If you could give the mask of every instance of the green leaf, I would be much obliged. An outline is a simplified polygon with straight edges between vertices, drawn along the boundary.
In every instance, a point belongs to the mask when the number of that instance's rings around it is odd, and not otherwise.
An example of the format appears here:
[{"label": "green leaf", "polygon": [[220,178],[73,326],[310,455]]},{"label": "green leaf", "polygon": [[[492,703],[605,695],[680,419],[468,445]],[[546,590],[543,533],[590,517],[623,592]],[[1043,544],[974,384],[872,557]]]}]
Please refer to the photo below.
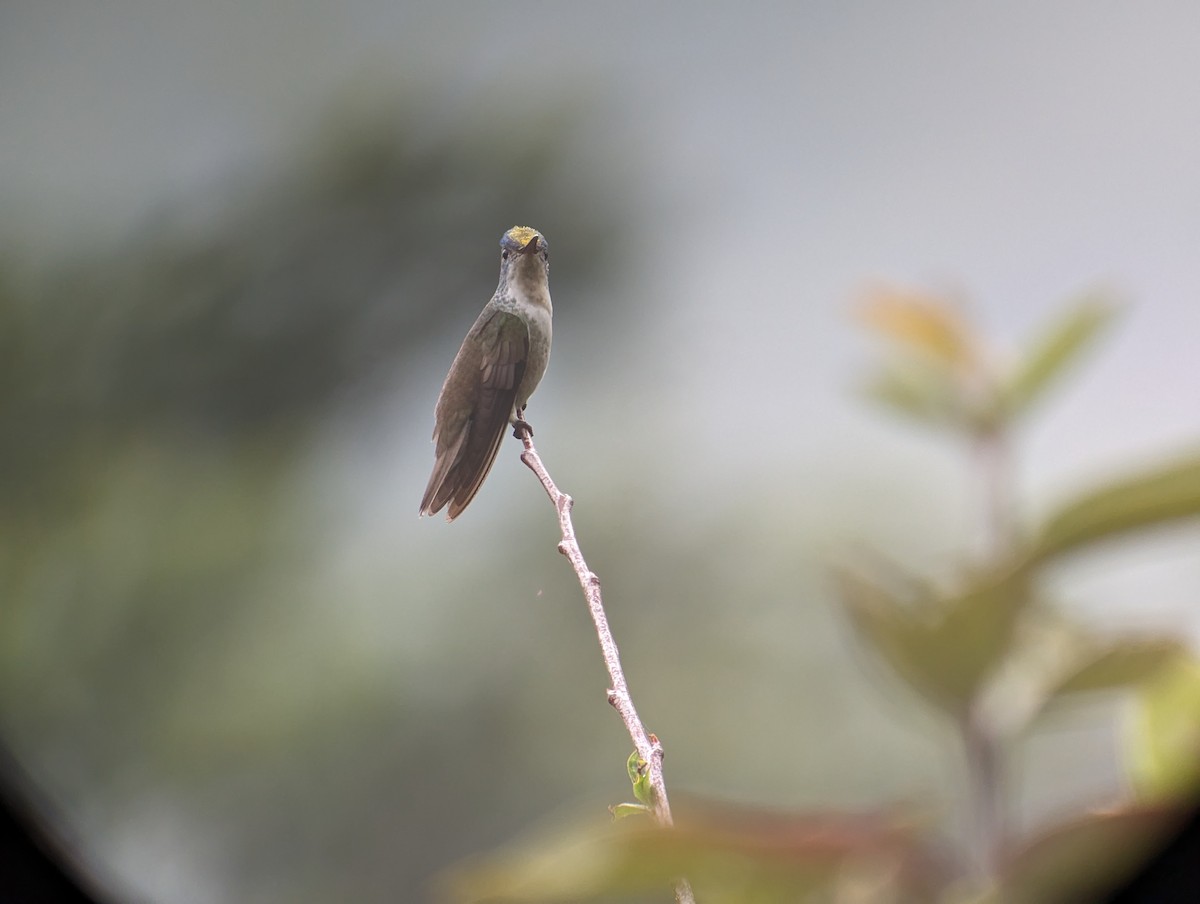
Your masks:
[{"label": "green leaf", "polygon": [[1200,456],[1193,455],[1175,463],[1130,477],[1090,493],[1061,509],[1049,518],[1032,545],[1032,556],[1037,560],[1044,560],[1079,548],[1088,544],[1142,528],[1200,515]]},{"label": "green leaf", "polygon": [[1142,796],[1153,799],[1176,799],[1194,796],[1200,788],[1200,661],[1190,657],[1179,659],[1145,686],[1141,695],[1134,729],[1130,737],[1129,767],[1134,784]]},{"label": "green leaf", "polygon": [[1068,366],[1073,364],[1112,319],[1117,309],[1109,300],[1092,297],[1078,304],[1046,330],[1032,345],[1021,359],[1001,390],[1005,409],[1012,415],[1021,414],[1039,399]]},{"label": "green leaf", "polygon": [[914,600],[857,574],[843,572],[837,575],[841,598],[855,627],[902,679],[934,705],[957,717],[962,717],[991,673],[1010,650],[1017,620],[1030,598],[1027,573],[1022,567],[1002,572],[976,575],[955,593],[940,596],[922,587]]},{"label": "green leaf", "polygon": [[647,806],[653,806],[653,792],[650,781],[648,764],[640,756],[636,749],[627,760],[627,773],[630,779],[634,794],[638,801]]}]

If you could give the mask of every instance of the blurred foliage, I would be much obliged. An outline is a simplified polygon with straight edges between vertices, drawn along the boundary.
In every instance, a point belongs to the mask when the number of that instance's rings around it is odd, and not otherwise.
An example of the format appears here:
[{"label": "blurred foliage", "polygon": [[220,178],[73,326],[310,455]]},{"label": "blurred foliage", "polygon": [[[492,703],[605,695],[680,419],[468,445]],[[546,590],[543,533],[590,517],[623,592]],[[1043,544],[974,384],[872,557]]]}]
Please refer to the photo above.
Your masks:
[{"label": "blurred foliage", "polygon": [[[1093,899],[1128,874],[1177,821],[1182,807],[1200,790],[1200,662],[1171,637],[1098,637],[1054,610],[1042,588],[1045,573],[1059,558],[1104,540],[1139,536],[1162,525],[1200,516],[1200,457],[1194,455],[1117,479],[1058,508],[1035,530],[1022,533],[1005,524],[987,526],[995,541],[982,558],[965,559],[948,581],[922,578],[897,565],[864,555],[836,570],[835,581],[846,613],[859,636],[898,677],[957,728],[967,757],[974,838],[948,846],[931,824],[878,816],[753,815],[713,803],[681,815],[674,830],[637,829],[595,835],[592,827],[534,840],[503,856],[462,869],[448,879],[447,892],[454,900],[523,902],[598,900],[665,890],[676,876],[687,875],[702,902],[775,902],[806,900],[893,902],[938,900],[1035,904]],[[1005,367],[951,304],[926,295],[888,291],[874,295],[863,311],[864,320],[894,343],[898,353],[869,386],[869,395],[916,422],[946,428],[976,443],[996,444],[981,461],[979,479],[1005,493],[1003,457],[1013,426],[1079,356],[1113,315],[1112,305],[1092,297],[1076,305]],[[1135,691],[1139,714],[1126,740],[1131,774],[1142,799],[1128,797],[1021,838],[1007,828],[1004,757],[1048,708],[1087,694]],[[1011,506],[1003,503],[984,513],[984,521],[1004,519]]]},{"label": "blurred foliage", "polygon": [[866,386],[866,394],[908,418],[942,426],[969,435],[1009,428],[1032,407],[1095,339],[1116,313],[1116,305],[1104,297],[1088,296],[1071,306],[1059,320],[1045,329],[1014,362],[999,368],[984,339],[975,335],[956,306],[941,299],[910,292],[879,290],[870,295],[860,310],[862,321],[903,349]]},{"label": "blurred foliage", "polygon": [[681,800],[674,828],[665,831],[642,820],[623,820],[605,828],[590,824],[561,828],[550,837],[537,837],[512,851],[460,869],[444,878],[443,891],[450,898],[463,901],[550,902],[608,900],[665,902],[673,897],[664,891],[679,876],[688,876],[698,902],[718,904],[773,904],[809,900],[866,901],[923,902],[931,900],[944,877],[941,864],[923,846],[919,822],[904,812],[793,815],[734,806]]},{"label": "blurred foliage", "polygon": [[[332,114],[293,144],[294,155],[166,206],[139,231],[61,253],[57,264],[33,272],[11,253],[0,262],[0,418],[0,725],[8,742],[75,824],[123,810],[122,829],[137,831],[135,802],[153,813],[174,797],[190,798],[189,820],[218,823],[243,891],[222,890],[219,870],[200,870],[218,886],[196,894],[235,901],[257,882],[283,882],[282,900],[367,899],[428,875],[431,859],[470,843],[458,829],[411,830],[409,843],[384,842],[421,820],[422,795],[400,780],[419,771],[428,777],[430,753],[483,743],[488,721],[471,717],[448,729],[357,660],[332,647],[333,637],[306,637],[304,607],[345,605],[319,586],[326,525],[309,478],[314,444],[347,425],[389,413],[432,347],[442,368],[496,284],[499,236],[516,221],[534,222],[553,238],[556,261],[566,261],[555,289],[566,297],[608,291],[612,257],[633,254],[638,232],[627,208],[637,177],[627,166],[572,179],[586,103],[575,96],[520,117],[497,100],[490,117],[430,115],[439,98],[414,95]],[[344,851],[368,797],[385,804],[374,787],[389,785],[394,799],[377,827],[386,858],[362,843]],[[566,313],[579,330],[621,316],[621,294]],[[433,398],[411,425],[414,446],[428,442]],[[107,840],[106,829],[83,845],[90,860]],[[302,806],[321,812],[295,832]],[[321,891],[333,875],[339,894]],[[145,839],[163,834],[153,821]]]},{"label": "blurred foliage", "polygon": [[1179,813],[1173,809],[1134,804],[1116,810],[1091,813],[1056,826],[1027,841],[1010,855],[1002,866],[1003,884],[983,897],[981,902],[1018,902],[1061,902],[1105,900],[1112,891],[1160,842],[1163,835],[1179,822]]},{"label": "blurred foliage", "polygon": [[1079,354],[1091,343],[1113,318],[1116,308],[1111,302],[1099,297],[1086,297],[1068,308],[1065,314],[1035,339],[1003,378],[1000,391],[1004,409],[1010,418],[1023,413],[1049,389],[1058,377],[1072,365]]},{"label": "blurred foliage", "polygon": [[[983,684],[1010,647],[1018,618],[1030,599],[1027,571],[1016,567],[1000,574],[969,577],[957,591],[942,596],[932,588],[916,584],[916,598],[904,599],[883,584],[874,583],[862,575],[848,571],[839,575],[840,595],[858,631],[912,687],[953,716],[965,714]],[[904,587],[912,587],[916,582],[906,578]]]},{"label": "blurred foliage", "polygon": [[[1200,755],[1193,728],[1179,732],[1179,724],[1194,725],[1200,706],[1195,694],[1161,691],[1165,674],[1192,674],[1196,662],[1173,638],[1135,638],[1074,644],[1073,652],[1058,657],[1057,673],[1035,675],[1023,648],[1052,624],[1059,645],[1084,632],[1067,628],[1037,587],[1043,570],[1059,557],[1107,539],[1132,536],[1174,521],[1200,516],[1200,456],[1194,456],[1117,479],[1052,512],[1028,537],[994,547],[981,577],[964,580],[950,602],[922,599],[902,605],[893,593],[853,574],[842,578],[842,597],[861,634],[909,685],[942,707],[961,728],[968,758],[996,758],[1052,700],[1080,693],[1140,688],[1143,716],[1135,735],[1143,764],[1161,760],[1152,751],[1162,752],[1175,769],[1143,768],[1148,773],[1173,772],[1171,801],[1182,806],[1197,792],[1195,766]],[[972,334],[950,305],[933,298],[892,294],[877,296],[867,307],[867,320],[897,344],[899,360],[876,381],[874,396],[918,421],[928,421],[927,408],[898,402],[897,377],[917,361],[941,361],[924,397],[941,399],[939,423],[962,435],[996,441],[992,456],[1002,455],[1016,421],[1079,356],[1111,318],[1114,306],[1094,296],[1074,305],[1008,366],[1001,367],[983,339]],[[1003,849],[1017,852],[990,873],[1003,899],[1023,902],[1077,899],[1093,894],[1133,865],[1155,832],[1161,833],[1176,815],[1170,808],[1148,811],[1128,802],[1103,815],[1085,817],[1045,838],[1022,843],[1005,835],[1002,771],[974,762],[976,819],[983,822],[977,861],[996,865]],[[1018,674],[1024,685],[1026,718],[999,724],[987,707],[1006,692],[1004,677]],[[1098,875],[1095,863],[1104,861],[1112,871]],[[980,482],[997,481],[997,474],[983,471]],[[983,469],[998,467],[995,459],[984,458]],[[990,518],[1003,517],[1006,507],[985,514]],[[1001,668],[1007,663],[1022,663],[1024,669]],[[1180,780],[1180,761],[1191,767]]]}]

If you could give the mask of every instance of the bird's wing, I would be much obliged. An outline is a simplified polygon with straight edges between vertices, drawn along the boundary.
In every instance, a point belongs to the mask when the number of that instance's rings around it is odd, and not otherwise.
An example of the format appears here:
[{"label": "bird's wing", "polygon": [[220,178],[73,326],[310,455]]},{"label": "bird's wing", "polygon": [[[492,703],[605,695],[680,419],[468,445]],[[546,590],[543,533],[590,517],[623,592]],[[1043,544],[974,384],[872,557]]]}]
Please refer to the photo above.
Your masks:
[{"label": "bird's wing", "polygon": [[[493,464],[512,412],[517,390],[525,371],[529,343],[528,330],[524,322],[515,314],[493,309],[484,312],[476,323],[454,362],[443,390],[446,410],[442,410],[443,399],[439,399],[435,468],[422,502],[421,513],[433,514],[449,503],[448,520],[452,520],[461,513],[477,493]],[[455,415],[450,407],[469,405]]]}]

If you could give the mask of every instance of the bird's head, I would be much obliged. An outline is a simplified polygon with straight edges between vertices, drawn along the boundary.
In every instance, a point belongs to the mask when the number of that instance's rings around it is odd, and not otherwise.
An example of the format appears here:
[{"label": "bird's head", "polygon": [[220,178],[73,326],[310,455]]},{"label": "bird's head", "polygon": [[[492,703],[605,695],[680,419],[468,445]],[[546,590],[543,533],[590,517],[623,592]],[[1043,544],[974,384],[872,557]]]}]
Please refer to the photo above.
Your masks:
[{"label": "bird's head", "polygon": [[548,273],[548,244],[544,236],[535,229],[525,226],[514,226],[506,232],[500,241],[501,250],[501,277],[528,279],[545,278]]}]

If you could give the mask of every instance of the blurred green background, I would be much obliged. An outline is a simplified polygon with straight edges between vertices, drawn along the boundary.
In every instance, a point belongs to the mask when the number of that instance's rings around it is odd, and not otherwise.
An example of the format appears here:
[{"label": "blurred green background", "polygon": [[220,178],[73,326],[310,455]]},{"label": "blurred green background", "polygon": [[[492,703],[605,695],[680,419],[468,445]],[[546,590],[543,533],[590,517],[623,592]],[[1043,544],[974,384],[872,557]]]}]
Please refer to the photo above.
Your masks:
[{"label": "blurred green background", "polygon": [[[517,222],[543,230],[552,245],[556,340],[550,371],[527,412],[549,469],[576,501],[576,529],[605,596],[640,713],[666,745],[669,788],[783,808],[853,808],[917,799],[961,823],[963,770],[951,731],[863,655],[836,603],[826,565],[865,543],[927,570],[983,545],[978,492],[961,448],[875,411],[854,395],[874,355],[849,315],[873,280],[926,284],[959,299],[1004,355],[1080,289],[1101,285],[1131,301],[1098,355],[1018,437],[1017,520],[1029,524],[1068,493],[1192,443],[1198,429],[1200,238],[1200,74],[1194,54],[1200,7],[1184,1],[1137,8],[1105,4],[611,4],[598,8],[530,4],[41,2],[12,0],[0,9],[0,731],[90,868],[126,901],[425,901],[431,875],[534,827],[627,798],[627,737],[604,701],[605,673],[549,507],[510,439],[481,495],[454,525],[415,517],[431,463],[432,404],[458,343],[495,286],[498,237]],[[1138,628],[1200,641],[1200,553],[1194,528],[1055,571],[1052,590],[1063,609],[1099,630]],[[1110,798],[1123,787],[1113,718],[1080,708],[1024,742],[1012,794],[1019,827]]]}]

